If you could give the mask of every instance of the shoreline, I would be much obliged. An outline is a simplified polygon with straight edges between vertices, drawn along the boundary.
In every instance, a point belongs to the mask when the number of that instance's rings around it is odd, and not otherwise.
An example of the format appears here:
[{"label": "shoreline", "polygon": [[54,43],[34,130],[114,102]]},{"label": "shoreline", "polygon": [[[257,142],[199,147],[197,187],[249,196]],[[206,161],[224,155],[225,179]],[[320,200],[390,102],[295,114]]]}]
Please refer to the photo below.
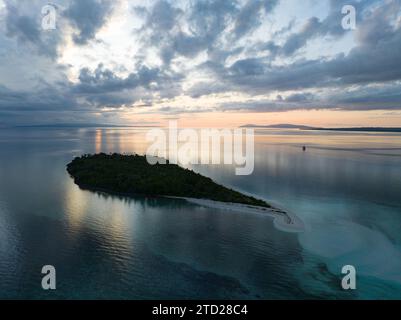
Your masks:
[{"label": "shoreline", "polygon": [[192,198],[181,197],[163,196],[167,198],[186,200],[187,202],[195,204],[200,206],[222,210],[235,211],[235,212],[255,214],[266,215],[273,218],[273,223],[276,229],[284,232],[293,233],[301,233],[305,231],[305,227],[303,222],[300,218],[295,215],[273,207],[269,208],[249,205],[237,203],[227,203],[213,200]]},{"label": "shoreline", "polygon": [[136,196],[149,197],[156,197],[163,198],[184,200],[190,203],[205,207],[221,210],[236,211],[234,212],[253,214],[266,215],[273,218],[273,223],[275,228],[281,231],[291,233],[302,233],[306,230],[303,221],[296,215],[271,206],[272,207],[264,207],[238,203],[231,203],[204,199],[159,195],[150,195],[114,192],[103,188],[96,188],[81,184],[76,183],[74,178],[74,185],[77,185],[80,189],[89,191],[102,193],[113,196],[120,196],[132,198]]}]

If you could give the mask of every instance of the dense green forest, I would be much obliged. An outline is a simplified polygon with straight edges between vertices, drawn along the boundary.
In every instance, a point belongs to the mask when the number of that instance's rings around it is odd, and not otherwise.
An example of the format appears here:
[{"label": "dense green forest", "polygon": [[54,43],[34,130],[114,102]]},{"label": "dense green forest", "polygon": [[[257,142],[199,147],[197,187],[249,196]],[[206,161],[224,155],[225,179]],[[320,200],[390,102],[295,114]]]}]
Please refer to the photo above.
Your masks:
[{"label": "dense green forest", "polygon": [[67,165],[67,170],[74,179],[76,184],[83,188],[107,191],[115,193],[169,196],[184,197],[245,204],[266,207],[271,207],[266,202],[230,189],[216,183],[211,179],[174,164],[162,164],[150,165],[145,156],[136,155],[102,154],[86,155],[75,158],[72,162]]}]

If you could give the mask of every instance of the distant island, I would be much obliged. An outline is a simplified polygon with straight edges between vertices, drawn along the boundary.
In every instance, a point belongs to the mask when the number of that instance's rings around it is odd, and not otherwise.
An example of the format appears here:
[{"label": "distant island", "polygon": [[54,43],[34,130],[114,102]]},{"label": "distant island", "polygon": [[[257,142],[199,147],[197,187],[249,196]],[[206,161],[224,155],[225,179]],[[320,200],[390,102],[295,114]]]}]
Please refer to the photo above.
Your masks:
[{"label": "distant island", "polygon": [[268,128],[275,129],[297,129],[302,130],[333,131],[356,132],[401,132],[401,128],[395,127],[353,127],[337,128],[333,128],[315,127],[302,125],[286,124],[264,125],[246,124],[248,125],[241,126],[241,128],[245,128],[268,129]]},{"label": "distant island", "polygon": [[300,125],[288,124],[284,124],[266,125],[259,125],[251,124],[247,124],[240,127],[243,128],[259,128],[263,129],[264,128],[283,129],[303,129],[307,130],[309,129],[313,129],[313,127]]},{"label": "distant island", "polygon": [[387,133],[396,132],[401,132],[401,128],[393,127],[350,127],[348,128],[311,128],[308,130],[314,130],[331,131],[335,131],[354,132],[389,132]]},{"label": "distant island", "polygon": [[93,155],[85,155],[75,158],[72,162],[67,165],[67,171],[73,177],[76,184],[84,189],[94,190],[129,195],[134,195],[163,196],[204,199],[228,203],[234,203],[268,208],[272,207],[266,202],[225,187],[216,183],[211,179],[188,169],[186,169],[174,164],[160,164],[152,165],[148,163],[145,156],[135,155],[107,154],[102,153]]}]

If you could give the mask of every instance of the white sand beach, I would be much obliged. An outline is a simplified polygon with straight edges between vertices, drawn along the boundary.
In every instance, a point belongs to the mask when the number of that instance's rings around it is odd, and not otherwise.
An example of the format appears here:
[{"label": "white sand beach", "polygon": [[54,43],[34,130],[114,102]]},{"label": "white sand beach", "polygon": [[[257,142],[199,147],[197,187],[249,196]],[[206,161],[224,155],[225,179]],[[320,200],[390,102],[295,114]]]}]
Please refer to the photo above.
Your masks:
[{"label": "white sand beach", "polygon": [[206,207],[213,208],[221,210],[226,210],[250,214],[260,214],[267,215],[273,218],[274,225],[277,229],[285,232],[296,233],[300,233],[304,232],[305,228],[303,221],[298,217],[291,213],[289,213],[277,208],[269,208],[236,203],[228,203],[204,199],[189,198],[181,197],[170,197],[168,198],[182,199],[195,204]]}]

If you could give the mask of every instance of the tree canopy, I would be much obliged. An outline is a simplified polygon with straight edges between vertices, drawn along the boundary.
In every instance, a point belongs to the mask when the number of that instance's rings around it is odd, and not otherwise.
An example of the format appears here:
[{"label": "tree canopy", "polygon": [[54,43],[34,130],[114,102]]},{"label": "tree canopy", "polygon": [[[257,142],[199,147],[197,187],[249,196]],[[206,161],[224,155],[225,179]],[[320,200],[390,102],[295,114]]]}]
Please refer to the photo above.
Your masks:
[{"label": "tree canopy", "polygon": [[74,179],[75,183],[81,187],[89,189],[107,191],[115,193],[151,195],[158,196],[169,196],[193,198],[244,204],[265,207],[271,207],[266,202],[225,187],[216,183],[211,179],[188,169],[186,169],[174,164],[160,164],[152,165],[148,163],[145,156],[135,155],[107,154],[102,153],[93,155],[85,155],[75,158],[72,162],[67,165],[67,170]]}]

